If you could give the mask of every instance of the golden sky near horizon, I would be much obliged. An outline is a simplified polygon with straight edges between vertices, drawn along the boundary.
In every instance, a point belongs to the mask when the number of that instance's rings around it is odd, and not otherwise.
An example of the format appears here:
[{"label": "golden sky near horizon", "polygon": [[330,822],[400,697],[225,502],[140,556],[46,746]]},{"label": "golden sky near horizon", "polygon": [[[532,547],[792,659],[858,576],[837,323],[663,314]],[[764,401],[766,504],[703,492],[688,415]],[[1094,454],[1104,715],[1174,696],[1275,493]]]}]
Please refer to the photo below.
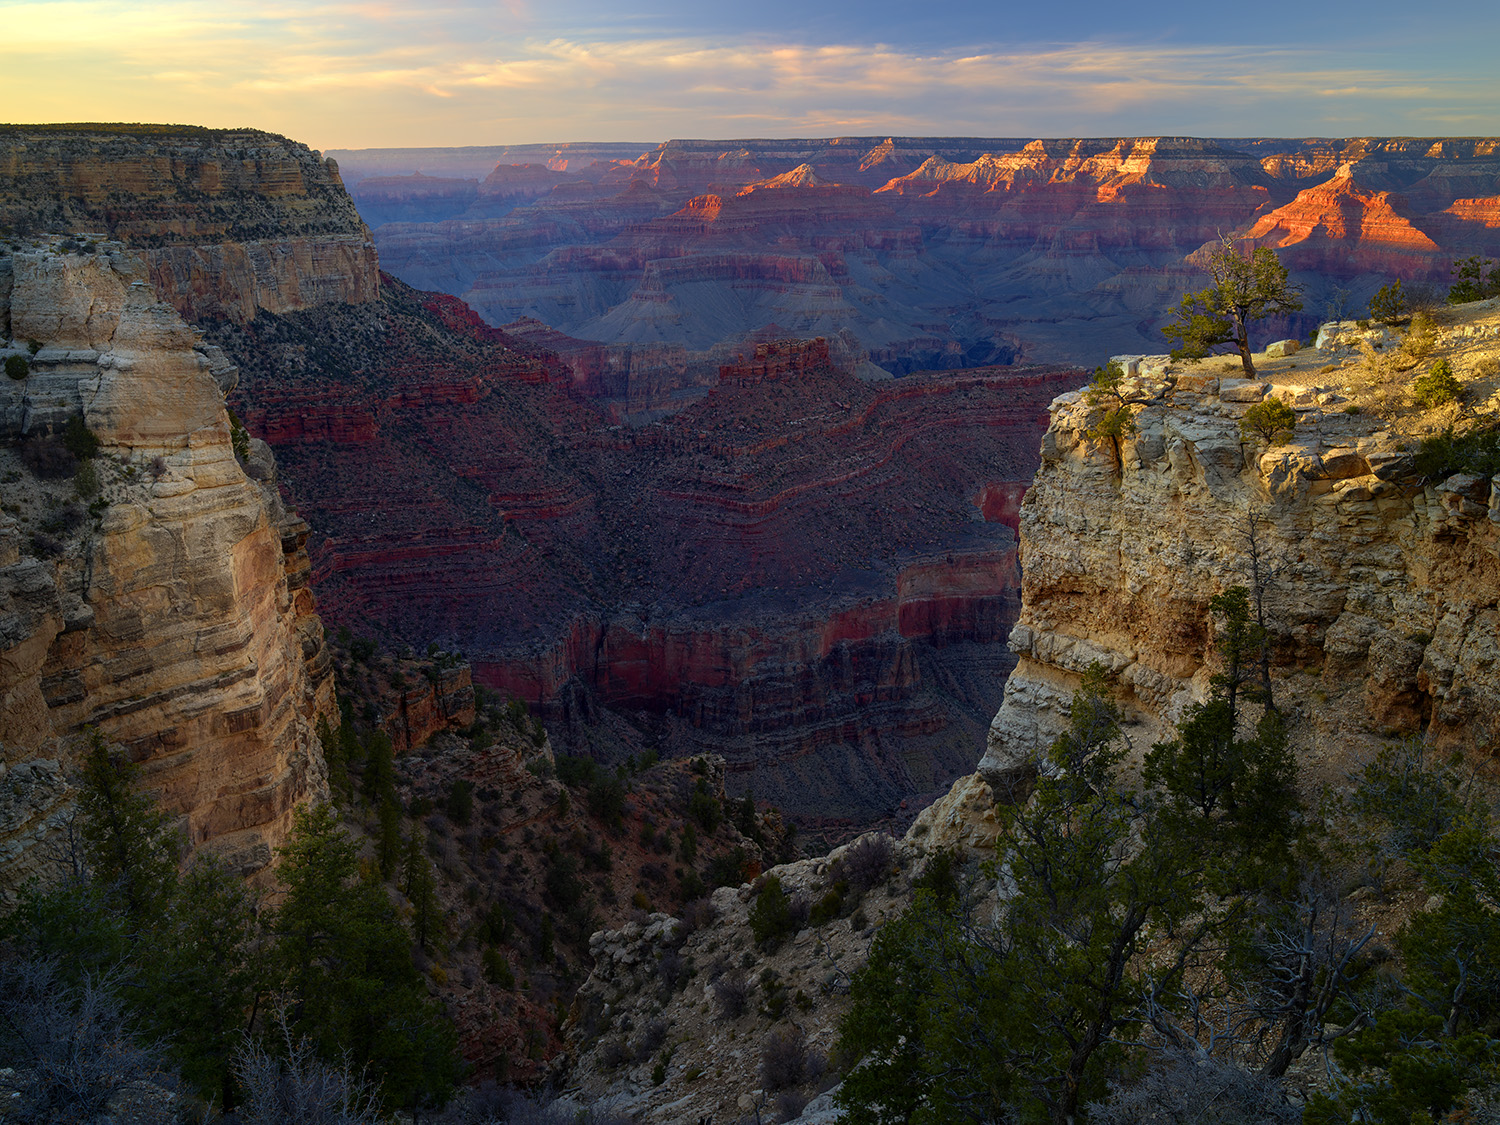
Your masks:
[{"label": "golden sky near horizon", "polygon": [[520,143],[565,140],[659,141],[671,137],[862,134],[1032,136],[1138,134],[1243,135],[1500,134],[1500,80],[1489,54],[1500,33],[1500,17],[1487,5],[1456,3],[1440,13],[1408,13],[1396,5],[1331,3],[1312,15],[1283,0],[1212,16],[1183,1],[1123,13],[1101,0],[1082,0],[1061,10],[943,2],[912,13],[910,4],[831,0],[811,15],[788,0],[768,0],[749,13],[703,13],[700,4],[666,2],[628,13],[592,0],[542,4],[465,0],[421,6],[383,2],[244,3],[0,0],[8,57],[0,77],[0,118],[9,121],[152,121],[266,128],[322,148]]}]

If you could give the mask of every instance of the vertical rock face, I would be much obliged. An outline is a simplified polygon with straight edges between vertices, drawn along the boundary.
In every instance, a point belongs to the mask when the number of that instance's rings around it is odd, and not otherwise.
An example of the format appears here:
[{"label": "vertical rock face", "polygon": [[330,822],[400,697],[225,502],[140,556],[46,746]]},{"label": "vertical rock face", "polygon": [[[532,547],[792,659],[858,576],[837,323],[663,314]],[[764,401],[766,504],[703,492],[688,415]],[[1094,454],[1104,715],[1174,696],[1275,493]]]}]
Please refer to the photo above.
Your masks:
[{"label": "vertical rock face", "polygon": [[262,308],[277,313],[331,303],[365,303],[379,295],[379,270],[374,245],[342,185],[336,165],[304,146],[277,135],[251,130],[214,130],[185,126],[74,125],[0,127],[0,225],[22,235],[71,232],[84,241],[108,237],[140,250],[148,267],[143,277],[187,319],[226,318],[244,323]]},{"label": "vertical rock face", "polygon": [[81,415],[101,445],[94,462],[103,492],[65,541],[41,550],[20,519],[0,516],[0,747],[6,771],[0,781],[0,883],[12,888],[45,861],[45,829],[69,804],[64,779],[86,724],[126,747],[166,806],[181,814],[192,845],[210,844],[247,873],[265,866],[287,830],[293,804],[327,788],[313,729],[319,711],[334,716],[330,663],[307,585],[306,524],[281,507],[268,449],[255,442],[248,477],[235,457],[221,386],[231,385],[236,372],[153,293],[146,263],[112,243],[88,256],[35,247],[13,255],[11,292],[0,297],[0,352],[27,355],[14,341],[36,341],[29,377],[0,383],[0,454],[6,461],[7,499],[46,498],[44,486],[16,464],[19,444],[47,442],[69,416]]},{"label": "vertical rock face", "polygon": [[[1190,702],[1205,698],[1216,662],[1208,601],[1230,585],[1251,585],[1251,535],[1262,561],[1279,696],[1308,765],[1335,767],[1372,733],[1424,730],[1436,744],[1485,746],[1500,710],[1496,606],[1500,596],[1500,492],[1489,477],[1420,478],[1398,439],[1370,414],[1321,413],[1354,371],[1337,372],[1316,355],[1272,362],[1266,384],[1191,373],[1130,383],[1138,428],[1118,454],[1088,437],[1089,409],[1077,393],[1058,397],[1042,448],[1042,465],[1020,509],[1023,607],[1009,643],[1018,659],[978,772],[999,791],[1024,759],[1059,733],[1080,674],[1095,660],[1117,673],[1137,749],[1147,748]],[[1267,393],[1291,402],[1300,417],[1293,443],[1267,450],[1242,440],[1237,420]],[[1496,317],[1444,333],[1460,370],[1479,362],[1472,339],[1489,339]]]}]

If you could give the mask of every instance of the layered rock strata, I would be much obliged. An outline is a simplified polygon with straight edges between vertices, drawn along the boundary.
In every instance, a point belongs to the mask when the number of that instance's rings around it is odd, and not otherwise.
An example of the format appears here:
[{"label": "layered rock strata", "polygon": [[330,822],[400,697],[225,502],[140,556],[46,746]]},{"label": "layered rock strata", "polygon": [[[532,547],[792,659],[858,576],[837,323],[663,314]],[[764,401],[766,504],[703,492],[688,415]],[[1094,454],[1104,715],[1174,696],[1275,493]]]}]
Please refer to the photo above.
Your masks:
[{"label": "layered rock strata", "polygon": [[[1306,770],[1337,772],[1372,736],[1418,731],[1437,745],[1489,749],[1500,708],[1496,608],[1500,585],[1500,481],[1459,473],[1440,479],[1419,477],[1409,450],[1422,429],[1443,423],[1387,400],[1384,420],[1370,395],[1370,369],[1326,331],[1327,349],[1264,362],[1257,382],[1179,368],[1128,383],[1137,427],[1116,452],[1088,436],[1090,408],[1074,393],[1055,400],[1038,473],[1020,509],[1024,603],[1009,645],[1018,657],[978,771],[1000,791],[1032,755],[1061,730],[1072,691],[1086,667],[1098,661],[1118,676],[1137,749],[1146,749],[1191,702],[1205,698],[1216,661],[1208,601],[1231,585],[1252,585],[1252,554],[1259,556],[1278,684]],[[1496,312],[1485,303],[1444,314],[1439,349],[1468,380],[1471,403],[1493,396]],[[1241,436],[1239,418],[1268,395],[1290,402],[1299,418],[1291,443],[1264,450]]]},{"label": "layered rock strata", "polygon": [[374,245],[343,187],[336,163],[285,137],[253,130],[215,130],[188,126],[74,125],[0,126],[0,227],[16,234],[71,233],[82,246],[112,239],[142,252],[146,280],[188,320],[223,317],[251,320],[259,309],[281,312],[329,303],[364,303],[375,298],[380,279]]},{"label": "layered rock strata", "polygon": [[[246,874],[265,867],[287,831],[294,804],[327,788],[313,729],[318,714],[335,716],[330,662],[308,584],[307,525],[282,505],[268,448],[253,442],[244,467],[237,461],[223,399],[236,370],[155,296],[148,263],[115,243],[101,243],[93,253],[61,252],[55,240],[10,254],[9,284],[0,290],[0,351],[27,359],[28,376],[0,381],[0,456],[6,460],[6,515],[0,530],[0,742],[4,759],[3,885],[12,889],[48,860],[47,838],[72,805],[67,782],[84,728],[95,728],[142,766],[145,783],[181,821],[191,846],[210,845]],[[100,443],[92,465],[98,498],[68,506],[73,484],[53,485],[32,475],[29,466],[79,416]]]},{"label": "layered rock strata", "polygon": [[[1305,335],[1333,304],[1355,311],[1390,277],[1445,285],[1453,258],[1500,252],[1500,151],[1492,139],[1219,140],[1173,137],[1058,139],[845,137],[803,141],[671,141],[639,156],[566,174],[545,194],[539,173],[497,167],[495,191],[510,191],[503,215],[474,187],[474,201],[455,215],[452,192],[431,187],[434,203],[419,222],[417,205],[375,231],[386,268],[410,283],[461,295],[495,325],[532,316],[575,338],[616,346],[670,343],[700,351],[741,345],[759,332],[801,336],[849,334],[855,348],[892,373],[1013,361],[1096,363],[1102,354],[1160,350],[1159,327],[1183,290],[1204,284],[1195,255],[1225,234],[1277,248],[1307,291],[1305,313],[1270,328],[1275,335]],[[366,207],[373,220],[391,212],[374,199]],[[522,191],[539,194],[516,207]]]},{"label": "layered rock strata", "polygon": [[917,792],[940,790],[972,761],[972,747],[998,703],[1009,655],[1000,644],[1016,612],[1012,508],[1046,419],[1041,409],[1077,372],[995,368],[874,383],[838,367],[828,343],[769,344],[724,367],[707,393],[660,421],[633,427],[617,424],[555,351],[536,354],[509,332],[485,327],[459,302],[387,283],[377,306],[306,312],[214,329],[243,370],[234,398],[249,428],[273,444],[302,510],[319,531],[311,552],[323,608],[336,621],[423,649],[432,641],[468,657],[478,682],[519,695],[543,714],[560,749],[622,757],[650,745],[669,754],[723,753],[739,792],[747,786],[808,816],[868,822]]}]

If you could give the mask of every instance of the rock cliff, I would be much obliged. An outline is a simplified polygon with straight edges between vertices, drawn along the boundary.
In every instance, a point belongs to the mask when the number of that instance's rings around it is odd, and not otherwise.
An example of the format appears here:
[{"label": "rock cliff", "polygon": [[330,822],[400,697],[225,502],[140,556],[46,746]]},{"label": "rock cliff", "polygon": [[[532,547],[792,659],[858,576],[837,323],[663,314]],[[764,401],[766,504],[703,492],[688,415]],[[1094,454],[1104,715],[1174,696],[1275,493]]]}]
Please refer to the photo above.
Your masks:
[{"label": "rock cliff", "polygon": [[368,303],[378,292],[379,278],[374,245],[343,187],[335,163],[284,137],[252,130],[215,130],[190,126],[72,125],[0,126],[0,234],[69,233],[86,245],[105,238],[141,250],[147,281],[188,320],[223,317],[245,322],[262,309],[280,312],[328,303]]},{"label": "rock cliff", "polygon": [[[1019,660],[991,729],[979,773],[1000,788],[1025,757],[1057,734],[1080,673],[1097,660],[1117,674],[1133,721],[1132,741],[1144,751],[1189,702],[1205,698],[1216,660],[1207,601],[1228,586],[1252,584],[1251,559],[1258,555],[1275,655],[1275,679],[1307,773],[1337,779],[1352,756],[1383,735],[1422,732],[1437,745],[1490,750],[1500,703],[1496,637],[1500,574],[1500,481],[1463,474],[1420,477],[1411,452],[1419,438],[1452,421],[1457,407],[1424,412],[1380,382],[1381,358],[1360,359],[1329,330],[1325,348],[1262,362],[1260,381],[1221,375],[1218,362],[1156,367],[1128,384],[1137,426],[1118,454],[1087,435],[1089,409],[1076,393],[1056,399],[1038,474],[1020,509],[1024,604],[1009,643]],[[1440,312],[1437,351],[1461,377],[1469,410],[1495,411],[1500,319],[1492,301]],[[1292,404],[1299,421],[1291,443],[1266,449],[1242,438],[1239,418],[1266,395]]]},{"label": "rock cliff", "polygon": [[[4,464],[4,514],[0,516],[0,737],[5,773],[0,779],[0,885],[10,891],[55,856],[45,846],[71,807],[67,781],[82,729],[93,726],[142,765],[145,782],[181,820],[191,845],[211,845],[247,874],[267,866],[299,800],[325,792],[326,780],[313,729],[318,713],[334,717],[331,671],[308,583],[307,525],[281,504],[269,450],[259,442],[244,445],[245,466],[237,458],[223,398],[236,369],[154,294],[149,259],[106,241],[85,252],[63,250],[55,237],[6,255],[0,275],[0,353],[26,359],[26,378],[0,380],[0,459]],[[76,476],[58,435],[80,418],[98,441],[98,452]]]}]

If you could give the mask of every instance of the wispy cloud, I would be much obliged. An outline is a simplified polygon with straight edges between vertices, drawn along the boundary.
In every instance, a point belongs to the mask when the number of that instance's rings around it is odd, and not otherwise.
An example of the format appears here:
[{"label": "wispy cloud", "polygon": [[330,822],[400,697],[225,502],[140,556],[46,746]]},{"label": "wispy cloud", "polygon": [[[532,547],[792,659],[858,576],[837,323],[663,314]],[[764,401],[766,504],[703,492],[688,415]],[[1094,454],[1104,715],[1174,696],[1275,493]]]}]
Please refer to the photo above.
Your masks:
[{"label": "wispy cloud", "polygon": [[326,146],[480,143],[615,136],[633,139],[842,131],[1053,135],[1176,132],[1216,135],[1368,131],[1390,133],[1500,130],[1500,81],[1491,70],[1470,74],[1393,55],[1304,47],[1093,41],[1023,45],[1002,49],[910,50],[899,46],[660,36],[614,39],[548,34],[524,0],[476,5],[457,2],[418,6],[379,0],[318,4],[225,2],[212,7],[190,0],[145,4],[97,0],[0,2],[10,50],[0,90],[5,115],[20,120],[124,118],[257,124]]}]

